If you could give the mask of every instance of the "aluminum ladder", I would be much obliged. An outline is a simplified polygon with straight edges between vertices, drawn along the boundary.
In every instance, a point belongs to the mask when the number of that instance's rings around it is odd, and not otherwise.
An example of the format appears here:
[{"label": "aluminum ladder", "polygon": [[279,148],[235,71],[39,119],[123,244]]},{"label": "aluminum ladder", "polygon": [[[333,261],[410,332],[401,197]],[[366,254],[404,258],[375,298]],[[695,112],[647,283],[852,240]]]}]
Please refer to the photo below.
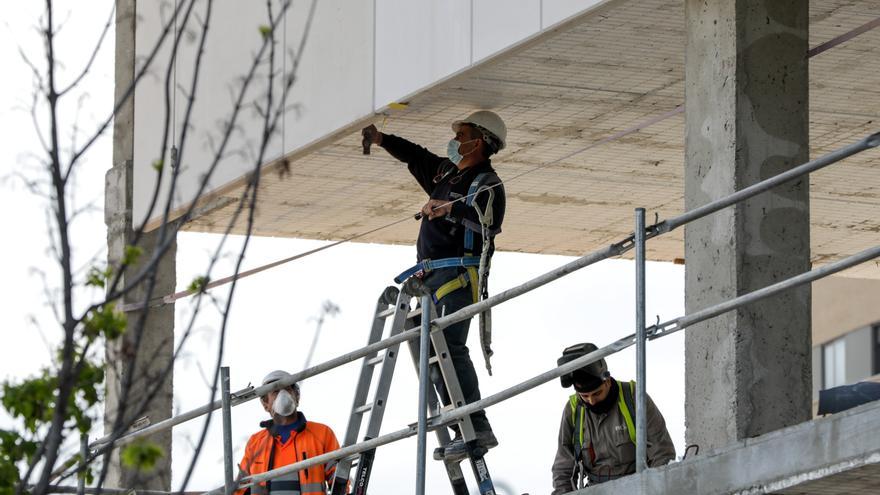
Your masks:
[{"label": "aluminum ladder", "polygon": [[[364,417],[368,416],[366,431],[362,440],[374,439],[379,435],[399,349],[399,344],[364,357],[343,445],[347,446],[355,444],[361,429]],[[367,345],[380,341],[383,336],[387,319],[391,317],[389,337],[415,327],[414,318],[421,315],[421,310],[412,312],[410,301],[424,290],[419,279],[412,278],[405,283],[402,291],[393,286],[387,287],[378,299]],[[439,398],[433,386],[429,387],[428,406],[430,411],[447,411],[465,404],[444,336],[443,331],[431,331],[431,342],[436,354],[430,357],[429,364],[435,364],[439,366],[448,393],[452,401],[450,406],[441,407]],[[342,459],[338,462],[331,492],[332,495],[344,495],[350,478],[352,495],[366,495],[375,456],[375,448],[357,456]],[[484,459],[485,449],[478,447],[469,447],[468,455],[481,495],[495,495],[494,487]],[[465,495],[469,494],[459,461],[448,461],[443,459],[454,495]],[[470,417],[466,416],[459,424],[465,442],[470,446],[476,437]],[[434,430],[439,443],[443,447],[449,444],[450,436],[446,427],[439,427]],[[409,344],[413,363],[418,374],[418,341],[410,339]],[[374,367],[380,366],[378,382],[373,384]],[[368,400],[370,388],[374,389],[372,399]],[[437,314],[432,306],[432,319]],[[351,472],[356,469],[356,475],[351,478]]]}]

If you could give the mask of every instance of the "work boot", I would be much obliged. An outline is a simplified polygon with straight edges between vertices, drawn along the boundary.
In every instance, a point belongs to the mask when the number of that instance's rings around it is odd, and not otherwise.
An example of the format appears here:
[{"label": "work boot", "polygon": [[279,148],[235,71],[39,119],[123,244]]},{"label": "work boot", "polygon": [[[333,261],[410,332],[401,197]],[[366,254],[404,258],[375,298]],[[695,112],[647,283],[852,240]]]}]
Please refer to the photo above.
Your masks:
[{"label": "work boot", "polygon": [[[455,437],[444,447],[439,447],[434,450],[433,457],[435,460],[458,461],[465,459],[468,455],[467,447],[460,433],[456,433]],[[498,442],[492,431],[480,431],[476,432],[476,441],[477,447],[481,447],[486,450],[496,447]]]}]

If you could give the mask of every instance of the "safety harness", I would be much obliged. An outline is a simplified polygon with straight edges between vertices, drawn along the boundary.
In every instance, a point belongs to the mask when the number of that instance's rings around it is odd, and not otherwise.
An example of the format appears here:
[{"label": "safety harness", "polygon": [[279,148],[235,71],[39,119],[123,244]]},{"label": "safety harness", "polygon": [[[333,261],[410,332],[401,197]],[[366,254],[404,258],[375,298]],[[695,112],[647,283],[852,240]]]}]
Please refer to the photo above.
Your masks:
[{"label": "safety harness", "polygon": [[[572,435],[572,442],[575,460],[575,465],[578,472],[578,488],[583,488],[583,481],[586,475],[582,458],[583,447],[587,444],[591,457],[594,456],[592,442],[585,442],[586,420],[586,406],[576,393],[569,397],[569,404],[571,409]],[[624,418],[630,440],[635,446],[636,442],[636,431],[633,419],[636,410],[635,397],[635,381],[628,381],[628,387],[620,386],[618,396],[618,407]],[[596,461],[592,457],[591,462]]]},{"label": "safety harness", "polygon": [[[442,298],[456,290],[470,286],[473,304],[488,297],[488,277],[491,259],[489,252],[492,237],[500,233],[500,229],[491,229],[494,217],[493,210],[494,188],[500,181],[494,173],[485,172],[477,175],[469,186],[466,205],[475,209],[479,222],[478,224],[466,218],[461,218],[461,224],[465,227],[464,238],[464,256],[435,260],[425,259],[399,274],[394,280],[399,284],[419,272],[427,274],[436,269],[454,267],[464,267],[467,271],[440,286],[432,295],[435,305]],[[479,315],[481,346],[488,374],[492,374],[490,359],[494,353],[491,348],[491,310],[487,309]],[[473,254],[475,232],[482,236],[482,251],[478,257]],[[486,209],[481,210],[475,200],[476,196],[485,191],[488,195]]]}]

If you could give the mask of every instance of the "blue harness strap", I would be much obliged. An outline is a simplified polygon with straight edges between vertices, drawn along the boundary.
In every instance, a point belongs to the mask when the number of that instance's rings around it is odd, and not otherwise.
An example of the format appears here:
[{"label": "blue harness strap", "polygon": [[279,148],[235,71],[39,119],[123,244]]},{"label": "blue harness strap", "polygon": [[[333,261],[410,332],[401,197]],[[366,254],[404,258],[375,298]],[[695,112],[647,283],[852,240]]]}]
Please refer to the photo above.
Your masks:
[{"label": "blue harness strap", "polygon": [[[470,185],[466,201],[467,206],[472,206],[476,195],[476,193],[488,173],[484,172],[477,175]],[[470,229],[465,229],[464,238],[464,249],[465,253],[471,253],[473,250],[473,231]]]},{"label": "blue harness strap", "polygon": [[480,261],[480,257],[476,256],[466,256],[458,258],[446,258],[438,260],[433,260],[427,259],[420,262],[399,274],[394,280],[398,285],[411,276],[420,271],[429,272],[436,269],[452,267],[458,267],[479,266]]}]

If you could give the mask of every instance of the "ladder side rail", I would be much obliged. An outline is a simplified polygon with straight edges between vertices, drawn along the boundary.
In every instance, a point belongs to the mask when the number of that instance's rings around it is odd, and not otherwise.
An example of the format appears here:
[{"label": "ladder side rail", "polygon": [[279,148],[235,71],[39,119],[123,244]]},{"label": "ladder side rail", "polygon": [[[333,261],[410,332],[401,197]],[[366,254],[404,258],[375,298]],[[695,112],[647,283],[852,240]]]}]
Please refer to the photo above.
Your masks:
[{"label": "ladder side rail", "polygon": [[[379,375],[379,379],[373,397],[373,406],[370,415],[365,436],[369,438],[374,438],[378,435],[384,415],[385,405],[390,388],[396,364],[396,360],[400,343],[398,342],[387,348],[385,357]],[[412,297],[401,290],[397,302],[397,309],[393,317],[390,338],[404,332],[410,307],[409,299]]]},{"label": "ladder side rail", "polygon": [[[357,384],[344,440],[342,446],[348,446],[356,443],[363,421],[363,413],[357,410],[365,404],[372,381],[373,372],[375,365],[369,362],[378,356],[378,350],[364,356]],[[385,318],[379,315],[390,306],[386,299],[387,289],[377,300],[376,308],[367,344],[368,346],[381,340],[386,324]],[[334,495],[340,495],[344,494],[349,477],[353,458],[349,457],[340,460],[337,465],[331,492]]]},{"label": "ladder side rail", "polygon": [[[373,401],[364,437],[365,441],[371,440],[379,436],[387,399],[390,389],[396,364],[396,360],[400,343],[399,342],[385,349],[385,355],[373,395]],[[358,495],[366,495],[375,455],[375,448],[363,452],[359,455],[356,475],[353,481],[353,494]],[[390,337],[403,333],[408,319],[411,296],[404,291],[399,291],[391,326]]]}]

